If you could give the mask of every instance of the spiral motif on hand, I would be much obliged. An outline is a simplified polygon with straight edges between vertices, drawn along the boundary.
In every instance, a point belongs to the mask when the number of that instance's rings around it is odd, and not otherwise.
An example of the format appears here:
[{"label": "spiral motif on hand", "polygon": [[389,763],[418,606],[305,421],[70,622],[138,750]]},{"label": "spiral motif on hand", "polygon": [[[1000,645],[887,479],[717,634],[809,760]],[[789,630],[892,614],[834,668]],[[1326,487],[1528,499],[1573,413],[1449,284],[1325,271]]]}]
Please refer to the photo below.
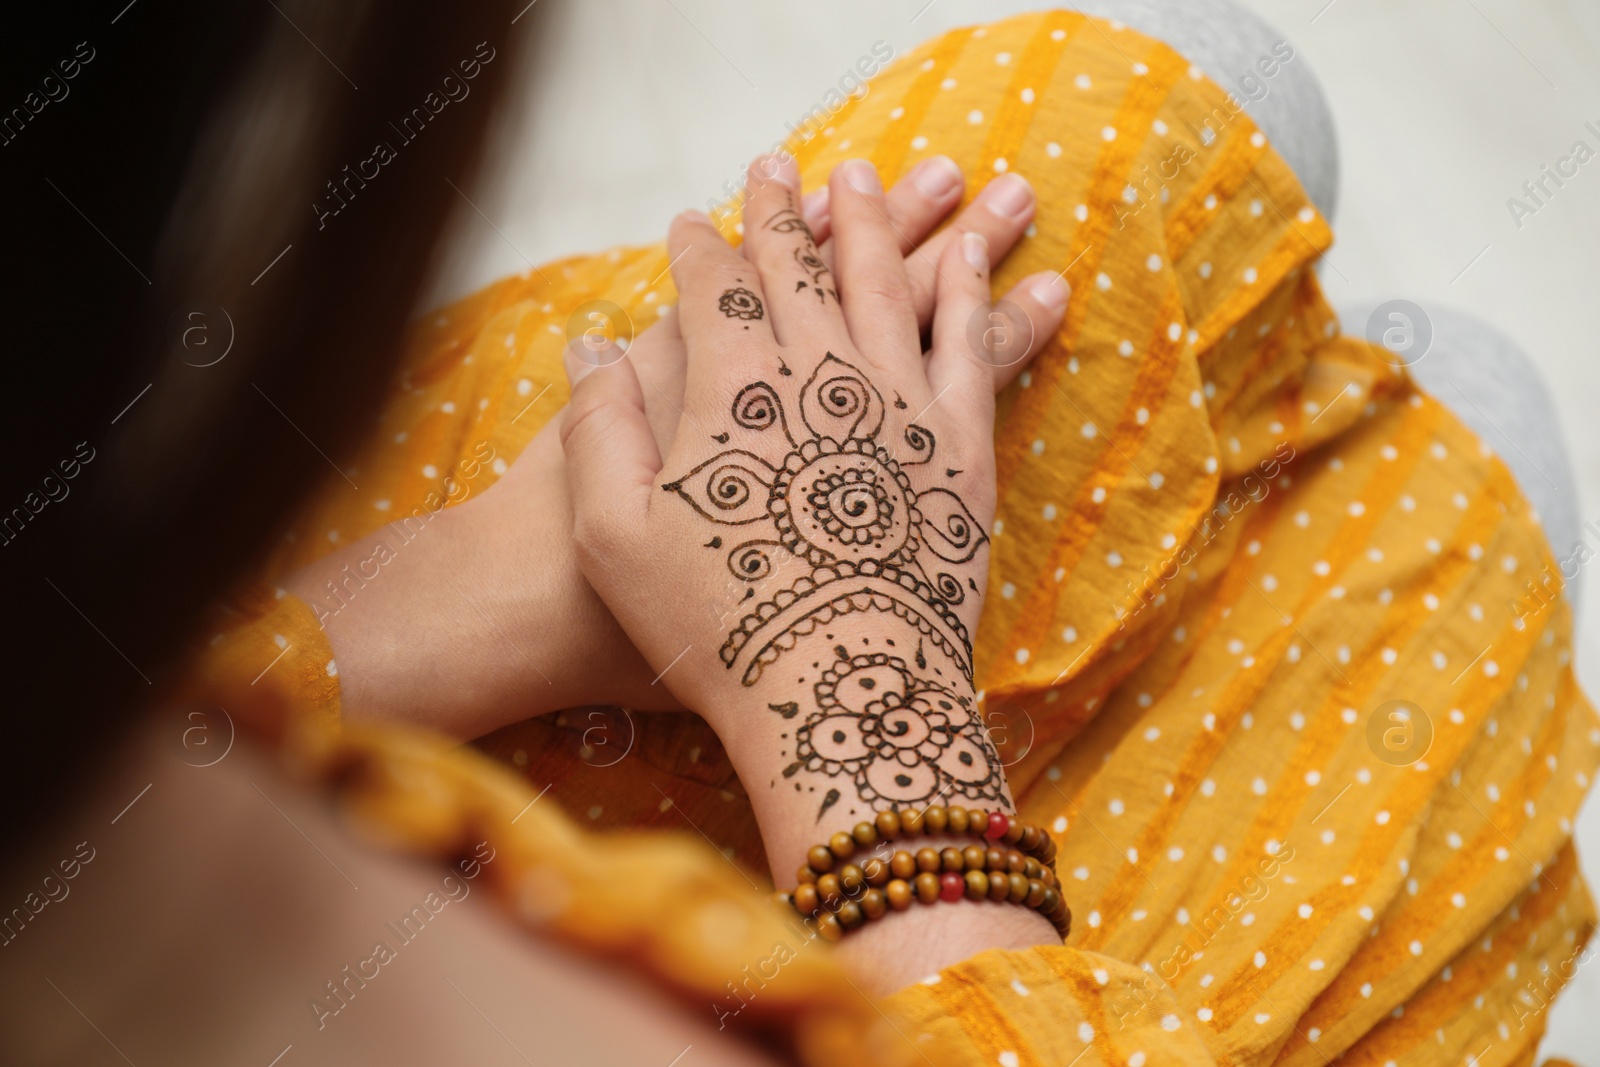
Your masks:
[{"label": "spiral motif on hand", "polygon": [[954,576],[947,572],[940,572],[936,577],[934,583],[939,596],[949,604],[956,605],[964,601],[965,591],[960,581]]},{"label": "spiral motif on hand", "polygon": [[727,317],[748,320],[761,320],[765,314],[760,299],[751,291],[740,286],[728,290],[721,294],[718,305],[721,312]]},{"label": "spiral motif on hand", "polygon": [[738,425],[748,429],[761,430],[767,429],[775,423],[781,411],[781,403],[774,389],[765,382],[757,382],[742,389],[734,400],[732,415]]},{"label": "spiral motif on hand", "polygon": [[777,546],[777,542],[753,541],[735,547],[728,556],[728,566],[732,574],[741,580],[753,582],[763,580],[772,573],[773,567],[772,560],[766,549]]},{"label": "spiral motif on hand", "polygon": [[973,527],[965,513],[953,513],[947,516],[944,526],[944,532],[952,545],[957,548],[966,548],[971,542],[973,535]]},{"label": "spiral motif on hand", "polygon": [[855,414],[870,402],[863,382],[853,377],[839,376],[825,381],[818,387],[817,394],[819,401],[827,413],[836,417],[845,418]]},{"label": "spiral motif on hand", "polygon": [[715,506],[724,510],[736,510],[741,507],[750,499],[751,489],[748,479],[749,472],[740,467],[730,464],[717,468],[710,476],[707,483],[708,497]]},{"label": "spiral motif on hand", "polygon": [[904,431],[904,439],[912,453],[910,457],[901,461],[902,466],[911,466],[926,463],[932,459],[935,447],[935,439],[931,431],[911,423]]}]

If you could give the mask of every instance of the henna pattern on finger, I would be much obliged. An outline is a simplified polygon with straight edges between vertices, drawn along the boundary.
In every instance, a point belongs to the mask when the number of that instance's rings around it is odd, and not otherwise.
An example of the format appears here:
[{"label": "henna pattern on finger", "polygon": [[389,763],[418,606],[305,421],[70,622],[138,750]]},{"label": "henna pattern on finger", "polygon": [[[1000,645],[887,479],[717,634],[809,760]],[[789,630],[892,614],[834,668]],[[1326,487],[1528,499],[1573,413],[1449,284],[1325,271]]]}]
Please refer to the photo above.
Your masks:
[{"label": "henna pattern on finger", "polygon": [[826,303],[828,296],[838,302],[837,290],[830,284],[825,283],[824,279],[831,281],[831,271],[820,255],[820,250],[809,226],[794,207],[791,194],[789,206],[775,213],[766,224],[766,228],[776,233],[799,233],[803,235],[803,243],[792,250],[794,260],[805,276],[796,282],[795,293],[809,289],[816,294],[820,302]]},{"label": "henna pattern on finger", "polygon": [[[812,689],[814,705],[794,734],[793,758],[781,775],[792,782],[801,775],[828,780],[846,779],[866,812],[927,805],[945,797],[1006,806],[1003,765],[973,702],[891,653],[852,654],[838,646],[835,661],[825,667]],[[819,820],[842,790],[831,786],[818,813]],[[769,707],[789,719],[799,713],[796,703]]]},{"label": "henna pattern on finger", "polygon": [[726,317],[752,321],[761,320],[764,316],[764,308],[759,298],[748,289],[741,287],[727,289],[720,297],[718,304],[719,309]]},{"label": "henna pattern on finger", "polygon": [[829,353],[819,362],[792,405],[772,384],[758,380],[741,389],[730,407],[734,423],[749,432],[748,447],[723,450],[662,487],[684,499],[701,517],[720,525],[749,527],[750,539],[731,547],[726,564],[736,578],[752,585],[745,599],[797,564],[803,573],[760,601],[734,625],[719,653],[726,667],[741,670],[743,685],[755,685],[766,668],[805,637],[844,615],[885,612],[901,619],[971,682],[972,639],[955,608],[967,598],[959,578],[944,565],[972,565],[988,538],[957,493],[941,487],[914,488],[912,473],[923,479],[937,449],[933,433],[912,423],[903,430],[904,449],[892,451],[884,445],[884,398],[859,369]]}]

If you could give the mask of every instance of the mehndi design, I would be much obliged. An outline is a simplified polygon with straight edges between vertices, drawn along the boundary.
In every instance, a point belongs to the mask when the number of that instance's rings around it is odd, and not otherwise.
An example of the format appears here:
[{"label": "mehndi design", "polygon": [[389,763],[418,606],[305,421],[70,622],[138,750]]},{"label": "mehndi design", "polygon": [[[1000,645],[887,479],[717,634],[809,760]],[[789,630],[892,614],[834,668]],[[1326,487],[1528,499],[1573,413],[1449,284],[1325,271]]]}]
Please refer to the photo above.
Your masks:
[{"label": "mehndi design", "polygon": [[[719,652],[730,670],[743,660],[743,684],[754,685],[764,669],[801,638],[841,616],[861,612],[892,612],[915,630],[971,681],[971,639],[954,606],[965,600],[964,582],[943,566],[969,564],[988,538],[957,494],[941,487],[915,489],[909,470],[925,481],[933,476],[934,434],[914,423],[906,427],[897,453],[881,444],[885,414],[884,398],[858,368],[828,353],[800,390],[797,426],[780,391],[762,380],[743,387],[730,407],[734,423],[751,432],[751,448],[727,448],[664,486],[715,524],[750,527],[750,537],[733,546],[727,556],[730,572],[748,583],[762,582],[797,563],[804,573],[742,616]],[[752,585],[744,599],[753,601],[758,593]]]},{"label": "mehndi design", "polygon": [[[970,699],[924,676],[898,657],[884,653],[853,655],[839,646],[836,661],[826,667],[812,689],[816,706],[794,733],[794,759],[782,772],[786,780],[805,772],[830,778],[849,777],[867,810],[880,811],[965,798],[972,801],[1005,803],[1003,765]],[[822,811],[839,801],[839,790],[829,789],[822,802]],[[790,705],[774,709],[793,716]]]}]

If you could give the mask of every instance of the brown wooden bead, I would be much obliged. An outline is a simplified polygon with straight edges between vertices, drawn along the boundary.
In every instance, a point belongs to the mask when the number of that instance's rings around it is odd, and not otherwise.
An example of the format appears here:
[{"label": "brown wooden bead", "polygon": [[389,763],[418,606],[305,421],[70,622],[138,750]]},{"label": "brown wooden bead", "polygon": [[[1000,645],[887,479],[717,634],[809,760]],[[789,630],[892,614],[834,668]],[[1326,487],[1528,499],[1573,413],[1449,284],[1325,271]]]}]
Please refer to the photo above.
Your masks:
[{"label": "brown wooden bead", "polygon": [[1059,894],[1054,888],[1046,888],[1038,908],[1040,912],[1048,917],[1052,915],[1062,904]]},{"label": "brown wooden bead", "polygon": [[816,889],[823,902],[830,907],[834,907],[841,898],[839,876],[832,873],[820,875],[816,884]]},{"label": "brown wooden bead", "polygon": [[1009,876],[1003,871],[988,873],[989,883],[988,899],[995,902],[1003,902],[1007,900],[1010,890]]},{"label": "brown wooden bead", "polygon": [[1048,889],[1041,882],[1035,879],[1028,879],[1028,892],[1024,902],[1028,907],[1036,909],[1040,906]]},{"label": "brown wooden bead", "polygon": [[967,833],[968,823],[968,817],[966,809],[958,806],[952,806],[946,809],[946,827],[951,834],[959,835]]},{"label": "brown wooden bead", "polygon": [[948,818],[947,809],[938,805],[933,805],[924,810],[922,817],[925,832],[930,835],[936,835],[944,832],[948,824]]},{"label": "brown wooden bead", "polygon": [[916,836],[922,834],[925,828],[924,812],[914,809],[897,811],[902,836]]},{"label": "brown wooden bead", "polygon": [[966,889],[966,899],[974,901],[979,901],[987,898],[989,887],[989,880],[987,874],[981,870],[970,870],[965,873]]},{"label": "brown wooden bead", "polygon": [[1007,848],[1005,852],[1006,856],[1006,868],[1009,873],[1021,874],[1025,873],[1027,859],[1019,850]]},{"label": "brown wooden bead", "polygon": [[816,918],[817,931],[825,940],[837,942],[843,938],[844,930],[838,919],[833,913],[825,911]]},{"label": "brown wooden bead", "polygon": [[799,884],[814,884],[817,877],[817,872],[812,869],[809,864],[802,864],[797,872],[796,879]]},{"label": "brown wooden bead", "polygon": [[891,810],[877,813],[875,824],[877,832],[882,839],[891,841],[897,839],[902,831],[900,816],[896,811]]},{"label": "brown wooden bead", "polygon": [[1044,866],[1035,858],[1028,856],[1024,856],[1024,869],[1022,873],[1029,879],[1038,879]]},{"label": "brown wooden bead", "polygon": [[1005,845],[1014,846],[1020,842],[1024,831],[1024,824],[1018,819],[1012,816],[1006,831],[1000,839]]},{"label": "brown wooden bead", "polygon": [[953,847],[948,847],[940,851],[940,864],[942,871],[947,872],[961,873],[965,867],[965,859],[960,850]]},{"label": "brown wooden bead", "polygon": [[965,847],[962,852],[965,867],[969,870],[984,870],[986,866],[986,850],[981,846],[973,844]]},{"label": "brown wooden bead", "polygon": [[1053,869],[1048,866],[1041,866],[1040,880],[1048,887],[1054,887],[1057,883],[1057,877]]},{"label": "brown wooden bead", "polygon": [[1025,827],[1019,843],[1023,851],[1033,853],[1039,848],[1041,833],[1038,828],[1030,824]]},{"label": "brown wooden bead", "polygon": [[846,864],[838,873],[840,889],[847,897],[856,898],[865,886],[865,876],[862,868],[854,864]]},{"label": "brown wooden bead", "polygon": [[837,915],[839,923],[847,930],[853,930],[864,924],[866,920],[860,905],[853,901],[847,901],[838,908]]},{"label": "brown wooden bead", "polygon": [[939,899],[941,887],[938,875],[924,870],[916,876],[914,883],[915,893],[918,901],[924,904],[933,904]]},{"label": "brown wooden bead", "polygon": [[793,895],[788,892],[778,891],[773,894],[773,901],[782,907],[793,908]]},{"label": "brown wooden bead", "polygon": [[991,847],[984,851],[984,866],[987,871],[1007,873],[1007,857],[1005,852],[998,848]]},{"label": "brown wooden bead", "polygon": [[890,859],[889,867],[893,877],[907,881],[914,876],[918,869],[917,859],[912,853],[902,850],[897,850]]},{"label": "brown wooden bead", "polygon": [[1019,905],[1025,901],[1029,890],[1028,880],[1019,873],[1010,873],[1008,877],[1008,901]]},{"label": "brown wooden bead", "polygon": [[835,864],[835,858],[831,850],[825,846],[819,845],[811,848],[807,854],[807,862],[810,868],[817,874],[822,874],[831,871]]},{"label": "brown wooden bead", "polygon": [[968,832],[974,836],[983,836],[987,831],[989,813],[986,809],[971,808],[967,810],[968,820]]},{"label": "brown wooden bead", "polygon": [[851,830],[851,835],[858,847],[869,848],[878,843],[879,837],[875,823],[862,821]]},{"label": "brown wooden bead", "polygon": [[832,835],[828,843],[829,850],[840,859],[846,859],[853,855],[856,850],[856,844],[852,836],[848,833],[842,831]]},{"label": "brown wooden bead", "polygon": [[912,888],[909,881],[897,878],[889,882],[884,891],[889,905],[894,911],[903,911],[910,907],[913,897]]},{"label": "brown wooden bead", "polygon": [[1063,908],[1064,914],[1061,919],[1057,924],[1057,928],[1063,940],[1070,934],[1072,923],[1072,914],[1070,908]]},{"label": "brown wooden bead", "polygon": [[820,896],[814,884],[806,884],[797,887],[793,894],[793,904],[797,912],[804,916],[808,917],[814,914],[820,906]]},{"label": "brown wooden bead", "polygon": [[875,856],[864,861],[861,866],[867,884],[874,887],[881,887],[887,883],[891,876],[891,871],[889,862],[881,857]]},{"label": "brown wooden bead", "polygon": [[860,901],[861,912],[869,919],[876,919],[884,915],[887,909],[887,901],[884,893],[878,889],[874,888],[866,890]]},{"label": "brown wooden bead", "polygon": [[925,847],[917,851],[915,858],[917,869],[922,872],[938,872],[941,868],[939,852],[933,848]]}]

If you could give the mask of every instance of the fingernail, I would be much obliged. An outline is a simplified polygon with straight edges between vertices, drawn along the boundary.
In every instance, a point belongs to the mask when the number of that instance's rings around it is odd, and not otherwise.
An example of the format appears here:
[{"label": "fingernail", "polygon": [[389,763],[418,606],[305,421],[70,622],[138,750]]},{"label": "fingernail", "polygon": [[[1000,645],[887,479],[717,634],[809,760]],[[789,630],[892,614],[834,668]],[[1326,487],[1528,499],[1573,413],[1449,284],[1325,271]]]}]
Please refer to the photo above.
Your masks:
[{"label": "fingernail", "polygon": [[1033,192],[1027,181],[1019,175],[1012,173],[1002,176],[989,183],[979,198],[989,210],[1005,218],[1014,219],[1023,215],[1033,202]]},{"label": "fingernail", "polygon": [[800,179],[798,164],[794,156],[786,152],[777,152],[760,157],[751,164],[749,175],[752,181],[774,181],[791,188],[798,188]]},{"label": "fingernail", "polygon": [[987,248],[987,239],[982,235],[975,232],[967,232],[962,235],[962,252],[963,256],[970,266],[979,271],[987,271],[989,264],[989,258]]},{"label": "fingernail", "polygon": [[866,195],[881,195],[883,190],[876,168],[864,160],[855,159],[845,162],[840,168],[846,182],[856,191]]},{"label": "fingernail", "polygon": [[941,200],[955,190],[960,183],[962,176],[958,165],[949,156],[933,156],[919,164],[912,175],[913,184],[924,196],[936,200]]},{"label": "fingernail", "polygon": [[801,213],[807,224],[815,230],[819,224],[827,220],[830,215],[830,190],[825,186],[805,195],[801,201]]},{"label": "fingernail", "polygon": [[1026,283],[1027,290],[1031,296],[1052,311],[1060,311],[1067,304],[1071,291],[1071,287],[1060,274],[1053,272],[1045,272],[1035,276]]}]

